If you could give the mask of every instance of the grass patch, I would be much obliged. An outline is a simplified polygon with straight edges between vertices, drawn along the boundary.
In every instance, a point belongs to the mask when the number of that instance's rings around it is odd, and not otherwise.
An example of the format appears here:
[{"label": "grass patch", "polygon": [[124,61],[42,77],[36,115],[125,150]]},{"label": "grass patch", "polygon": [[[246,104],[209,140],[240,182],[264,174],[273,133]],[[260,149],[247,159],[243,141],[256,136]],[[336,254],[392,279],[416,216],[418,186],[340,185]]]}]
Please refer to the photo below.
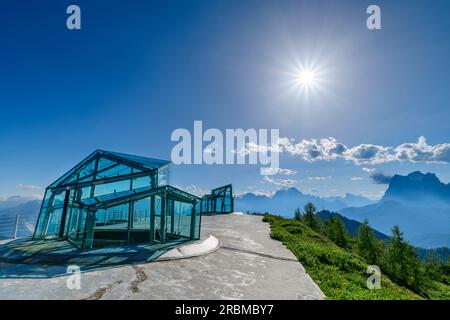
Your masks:
[{"label": "grass patch", "polygon": [[[263,220],[271,225],[271,238],[283,242],[302,264],[308,273],[321,289],[328,299],[337,299],[348,300],[352,299],[363,300],[399,300],[422,299],[422,297],[405,288],[399,286],[390,280],[386,275],[382,275],[381,289],[369,290],[366,285],[367,273],[367,263],[360,257],[350,250],[346,250],[339,247],[325,237],[305,225],[299,221],[287,219],[271,215],[264,215]],[[432,299],[438,297],[442,298],[443,294],[448,294],[448,286],[437,282],[434,290]]]}]

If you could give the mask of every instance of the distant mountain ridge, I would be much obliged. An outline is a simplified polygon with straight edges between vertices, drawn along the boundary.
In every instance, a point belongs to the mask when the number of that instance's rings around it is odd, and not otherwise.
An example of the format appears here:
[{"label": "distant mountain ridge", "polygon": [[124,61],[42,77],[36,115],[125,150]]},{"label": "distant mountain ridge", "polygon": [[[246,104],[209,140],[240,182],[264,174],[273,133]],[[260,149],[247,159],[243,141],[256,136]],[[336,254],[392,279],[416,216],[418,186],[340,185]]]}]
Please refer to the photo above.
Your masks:
[{"label": "distant mountain ridge", "polygon": [[450,247],[450,184],[444,184],[434,173],[423,173],[416,171],[404,176],[395,174],[390,180],[389,185],[384,195],[380,201],[372,201],[364,197],[348,194],[344,197],[321,197],[313,195],[305,194],[295,188],[279,190],[271,197],[248,193],[235,198],[235,207],[236,211],[263,213],[267,212],[287,217],[293,217],[296,208],[302,208],[308,202],[313,202],[319,211],[326,210],[337,212],[350,219],[360,222],[367,218],[373,228],[384,234],[390,234],[393,225],[399,225],[407,240],[415,246],[427,248]]},{"label": "distant mountain ridge", "polygon": [[32,201],[37,200],[41,201],[41,198],[37,196],[12,196],[5,199],[4,200],[0,199],[0,212],[3,210],[10,208],[16,207],[22,204]]},{"label": "distant mountain ridge", "polygon": [[374,203],[376,202],[361,196],[348,194],[344,197],[322,197],[306,194],[293,187],[279,190],[271,197],[263,195],[256,195],[252,193],[247,193],[241,196],[235,197],[235,210],[245,212],[252,212],[263,213],[267,212],[274,213],[287,217],[293,217],[296,208],[302,208],[308,202],[313,202],[319,211],[324,209],[336,211],[349,206],[362,206]]},{"label": "distant mountain ridge", "polygon": [[422,173],[418,171],[410,173],[406,176],[396,175],[392,178],[383,198],[378,203],[358,208],[347,208],[340,211],[341,214],[351,219],[362,221],[366,218],[375,229],[388,234],[393,225],[399,225],[406,237],[413,245],[427,248],[446,247],[450,247],[450,185],[443,183],[432,173]]}]

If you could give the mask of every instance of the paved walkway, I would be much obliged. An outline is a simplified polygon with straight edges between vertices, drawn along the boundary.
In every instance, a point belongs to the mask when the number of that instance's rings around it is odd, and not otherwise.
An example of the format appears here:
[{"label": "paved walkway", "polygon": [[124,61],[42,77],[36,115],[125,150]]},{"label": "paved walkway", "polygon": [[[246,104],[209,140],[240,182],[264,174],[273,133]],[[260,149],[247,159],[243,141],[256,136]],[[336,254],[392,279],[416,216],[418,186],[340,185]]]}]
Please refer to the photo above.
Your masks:
[{"label": "paved walkway", "polygon": [[[323,298],[323,293],[305,272],[301,265],[290,252],[279,242],[269,238],[269,225],[262,222],[260,216],[241,215],[233,214],[229,215],[202,217],[202,239],[214,235],[221,243],[221,247],[212,253],[198,257],[179,260],[153,262],[144,264],[131,265],[83,273],[81,277],[81,289],[69,290],[66,285],[67,276],[47,279],[0,279],[0,299],[318,299]],[[0,263],[0,274],[3,268],[14,268],[14,265]]]}]

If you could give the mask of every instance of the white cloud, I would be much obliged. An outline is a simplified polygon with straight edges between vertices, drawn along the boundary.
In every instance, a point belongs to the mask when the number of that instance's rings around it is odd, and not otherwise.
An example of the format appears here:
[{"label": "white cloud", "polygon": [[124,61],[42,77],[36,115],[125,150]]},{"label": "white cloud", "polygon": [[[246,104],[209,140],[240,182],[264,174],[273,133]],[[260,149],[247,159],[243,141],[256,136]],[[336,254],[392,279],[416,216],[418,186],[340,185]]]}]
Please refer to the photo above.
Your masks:
[{"label": "white cloud", "polygon": [[402,161],[421,162],[425,162],[450,163],[450,143],[439,144],[432,146],[427,144],[425,136],[420,136],[417,143],[405,143],[399,146],[394,149],[396,158]]},{"label": "white cloud", "polygon": [[263,195],[269,197],[273,196],[274,192],[266,190],[259,189],[252,192],[253,193],[256,195]]},{"label": "white cloud", "polygon": [[282,150],[289,153],[289,154],[302,157],[305,161],[312,162],[319,160],[335,160],[345,152],[346,148],[345,146],[337,142],[335,138],[327,138],[318,140],[314,139],[307,140],[305,139],[300,142],[296,144],[292,142],[294,141],[286,138],[282,138],[279,140],[279,144]]},{"label": "white cloud", "polygon": [[298,172],[297,171],[289,169],[283,168],[261,167],[263,168],[260,168],[261,175],[274,175],[278,174],[283,175],[294,175]]},{"label": "white cloud", "polygon": [[361,177],[360,177],[353,177],[352,176],[351,181],[360,181],[365,179]]},{"label": "white cloud", "polygon": [[362,170],[368,173],[372,173],[377,169],[373,168],[369,168],[363,167]]},{"label": "white cloud", "polygon": [[41,194],[29,194],[31,195],[27,195],[32,199],[37,200],[41,200],[43,199],[43,195]]},{"label": "white cloud", "polygon": [[289,169],[283,168],[285,169],[281,168],[280,169],[278,173],[282,175],[294,175],[298,172],[297,171]]},{"label": "white cloud", "polygon": [[392,178],[392,176],[387,174],[381,173],[383,172],[379,172],[371,175],[370,177],[375,184],[389,184]]},{"label": "white cloud", "polygon": [[367,164],[365,163],[373,164],[377,164],[394,161],[395,157],[391,153],[391,148],[377,145],[367,144],[362,144],[357,146],[347,149],[343,156],[344,159],[347,160],[352,161],[358,164]]},{"label": "white cloud", "polygon": [[268,176],[264,176],[263,181],[267,182],[279,187],[286,188],[293,187],[297,182],[297,180],[289,179],[277,179],[271,178]]},{"label": "white cloud", "polygon": [[312,181],[316,180],[314,181],[321,181],[329,179],[331,179],[331,176],[318,176],[314,177],[308,177],[308,180]]},{"label": "white cloud", "polygon": [[40,190],[44,189],[40,186],[29,184],[23,184],[21,183],[17,185],[17,189],[18,188],[26,190]]},{"label": "white cloud", "polygon": [[[354,162],[356,164],[369,164],[373,165],[396,161],[403,162],[423,162],[450,163],[450,143],[446,143],[434,145],[428,145],[426,141],[425,137],[421,136],[416,143],[404,143],[398,146],[384,146],[372,144],[362,144],[350,147],[338,142],[335,138],[331,137],[322,139],[304,139],[296,144],[293,139],[283,138],[279,138],[279,150],[298,157],[308,162],[323,161],[330,161],[338,159],[342,159]],[[373,169],[365,168],[367,172],[373,172]]]}]

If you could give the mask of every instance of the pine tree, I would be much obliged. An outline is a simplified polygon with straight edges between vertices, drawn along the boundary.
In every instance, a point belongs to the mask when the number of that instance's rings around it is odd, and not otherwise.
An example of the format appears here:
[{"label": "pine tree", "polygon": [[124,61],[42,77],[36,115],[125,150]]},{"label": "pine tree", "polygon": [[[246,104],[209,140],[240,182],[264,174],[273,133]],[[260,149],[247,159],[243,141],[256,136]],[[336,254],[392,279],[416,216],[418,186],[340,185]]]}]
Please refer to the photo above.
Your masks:
[{"label": "pine tree", "polygon": [[326,224],[325,231],[329,239],[339,246],[345,249],[348,245],[348,240],[349,236],[347,231],[340,218],[336,216],[333,216],[328,220]]},{"label": "pine tree", "polygon": [[302,214],[300,209],[298,208],[295,209],[294,219],[298,221],[301,221],[302,217]]},{"label": "pine tree", "polygon": [[392,236],[386,251],[386,255],[384,263],[384,269],[394,281],[415,291],[421,293],[425,292],[426,288],[428,285],[428,280],[425,276],[422,264],[417,257],[415,249],[406,242],[400,229],[398,226],[394,226],[392,230]]},{"label": "pine tree", "polygon": [[320,226],[319,220],[317,219],[316,214],[316,208],[313,203],[309,202],[304,207],[304,212],[302,217],[302,221],[309,227],[313,229],[318,230]]},{"label": "pine tree", "polygon": [[438,281],[442,281],[442,273],[443,265],[435,252],[430,252],[427,257],[425,265],[425,275],[431,279]]},{"label": "pine tree", "polygon": [[367,219],[361,225],[358,230],[356,238],[356,245],[357,253],[362,257],[370,264],[376,264],[380,262],[382,251],[382,245],[376,238],[372,228],[371,228]]}]

